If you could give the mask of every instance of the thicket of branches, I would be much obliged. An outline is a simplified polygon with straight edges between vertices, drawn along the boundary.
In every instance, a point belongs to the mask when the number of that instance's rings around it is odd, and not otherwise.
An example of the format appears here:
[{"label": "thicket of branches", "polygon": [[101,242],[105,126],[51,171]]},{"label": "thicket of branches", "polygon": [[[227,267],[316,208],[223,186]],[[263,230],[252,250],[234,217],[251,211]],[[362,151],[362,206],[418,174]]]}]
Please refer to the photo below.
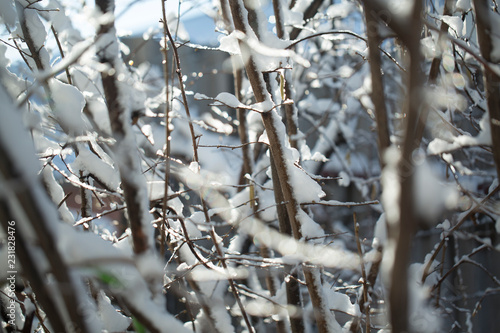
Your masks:
[{"label": "thicket of branches", "polygon": [[[15,266],[4,271],[17,271],[15,284],[2,275],[2,332],[308,332],[494,332],[500,289],[498,262],[500,146],[500,17],[496,1],[372,1],[276,0],[214,0],[210,11],[221,38],[215,49],[181,39],[179,16],[169,9],[170,1],[158,0],[162,9],[144,41],[153,40],[164,55],[162,64],[134,64],[133,53],[117,37],[113,0],[85,2],[1,0],[0,13],[4,31],[0,46],[0,218],[4,233],[2,264],[15,247]],[[216,51],[234,78],[234,89],[210,97],[188,89],[193,76],[178,51],[186,48]],[[79,27],[76,17],[87,19],[94,27],[92,34]],[[220,74],[213,72],[206,81],[217,80]],[[79,207],[68,205],[77,196]]]}]

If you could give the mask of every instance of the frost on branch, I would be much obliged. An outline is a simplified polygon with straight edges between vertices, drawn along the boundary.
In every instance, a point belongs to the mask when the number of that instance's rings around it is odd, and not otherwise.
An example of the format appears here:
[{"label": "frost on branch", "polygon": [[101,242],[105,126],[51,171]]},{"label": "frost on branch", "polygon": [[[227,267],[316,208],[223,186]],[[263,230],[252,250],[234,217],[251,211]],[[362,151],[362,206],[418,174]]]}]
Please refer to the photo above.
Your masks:
[{"label": "frost on branch", "polygon": [[494,28],[500,16],[484,1],[427,2],[367,1],[263,1],[259,0],[158,2],[97,1],[97,6],[88,1],[0,1],[0,83],[0,149],[0,212],[2,253],[9,252],[9,221],[16,221],[17,286],[14,295],[4,296],[3,313],[10,298],[16,302],[16,327],[4,322],[5,330],[67,332],[70,320],[83,332],[103,331],[290,332],[485,331],[495,331],[491,316],[499,303],[498,254],[499,211],[497,110],[498,38]]}]

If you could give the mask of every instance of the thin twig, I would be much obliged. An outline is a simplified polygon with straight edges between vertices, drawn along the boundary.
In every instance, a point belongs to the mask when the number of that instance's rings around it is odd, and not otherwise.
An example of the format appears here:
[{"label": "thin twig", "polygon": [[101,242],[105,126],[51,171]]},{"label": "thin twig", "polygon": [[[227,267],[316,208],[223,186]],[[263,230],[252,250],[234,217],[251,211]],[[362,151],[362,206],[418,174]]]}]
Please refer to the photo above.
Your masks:
[{"label": "thin twig", "polygon": [[[53,25],[51,25],[51,30],[55,38],[62,60],[64,57],[64,53],[59,39],[58,34]],[[72,79],[69,70],[69,66],[66,66],[65,69],[66,74],[68,81],[69,84],[72,85]]]},{"label": "thin twig", "polygon": [[444,233],[438,246],[434,250],[432,255],[428,261],[423,271],[421,282],[424,283],[429,274],[430,269],[439,252],[444,245],[448,236],[452,234],[455,231],[476,212],[477,212],[479,208],[485,204],[490,198],[500,190],[500,185],[498,185],[484,198],[478,203],[474,207],[470,208],[466,214],[458,221],[456,225],[449,230]]},{"label": "thin twig", "polygon": [[336,207],[348,207],[348,208],[352,207],[361,206],[372,205],[376,205],[380,203],[378,200],[375,200],[363,202],[343,202],[332,200],[330,201],[309,202],[301,203],[301,205],[318,205]]},{"label": "thin twig", "polygon": [[363,282],[363,307],[365,311],[366,332],[369,332],[370,324],[370,307],[368,301],[368,287],[369,289],[367,278],[364,261],[364,251],[363,251],[359,236],[359,225],[356,217],[356,213],[353,213],[354,229],[358,252],[360,259],[361,270]]},{"label": "thin twig", "polygon": [[[309,39],[325,35],[334,34],[347,34],[362,40],[366,43],[368,43],[368,39],[352,31],[348,30],[332,30],[334,31],[329,31],[317,33],[315,33],[300,39],[293,42],[284,49],[290,49],[301,42]],[[406,72],[406,69],[399,64],[395,58],[386,51],[379,46],[379,50],[382,52],[404,72]]]},{"label": "thin twig", "polygon": [[168,57],[167,30],[168,29],[166,15],[165,1],[161,1],[162,8],[163,28],[163,46],[161,50],[163,57],[163,67],[165,82],[165,89],[166,93],[165,100],[165,133],[166,137],[165,142],[164,157],[165,163],[164,192],[162,212],[163,223],[161,223],[160,230],[160,252],[162,258],[165,254],[166,231],[165,228],[167,225],[166,214],[166,210],[168,202],[168,191],[170,187],[170,165],[171,138],[170,119],[169,114],[170,110],[169,79]]},{"label": "thin twig", "polygon": [[[176,70],[184,106],[189,122],[188,121],[192,141],[194,162],[199,163],[197,144],[197,139],[191,119],[187,97],[184,87],[181,68],[180,60],[174,40],[168,28],[168,22],[164,22],[164,28],[167,35],[172,46],[172,48],[176,65]],[[234,283],[233,279],[228,278],[228,282],[231,288],[231,290],[240,309],[245,322],[249,331],[253,333],[254,331],[253,327],[250,322],[249,317],[245,309]],[[224,257],[224,253],[222,248],[218,241],[217,242],[218,237],[213,226],[212,225],[209,232],[217,252],[220,257]],[[208,212],[208,208],[202,195],[201,197],[203,211],[206,221],[209,222],[210,218]],[[224,259],[220,261],[224,269],[227,269],[227,265]]]}]

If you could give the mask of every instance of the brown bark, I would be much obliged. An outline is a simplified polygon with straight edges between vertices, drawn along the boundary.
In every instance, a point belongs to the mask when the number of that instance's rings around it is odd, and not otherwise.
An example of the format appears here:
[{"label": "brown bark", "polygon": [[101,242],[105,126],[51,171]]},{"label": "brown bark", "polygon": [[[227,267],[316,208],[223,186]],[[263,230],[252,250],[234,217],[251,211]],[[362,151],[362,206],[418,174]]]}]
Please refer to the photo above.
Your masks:
[{"label": "brown bark", "polygon": [[[431,85],[435,84],[438,77],[442,58],[440,53],[434,57],[432,61],[431,66],[429,73],[428,82]],[[427,118],[429,111],[429,106],[424,106],[417,125],[416,134],[416,141],[421,142],[425,128]],[[436,49],[440,51],[443,46],[445,42],[445,37],[448,33],[449,26],[446,22],[442,21],[439,33]],[[446,0],[444,6],[443,15],[448,16],[453,15],[453,7],[455,2],[452,0]]]},{"label": "brown bark", "polygon": [[[101,74],[103,87],[112,131],[113,135],[116,140],[115,146],[113,147],[115,154],[120,155],[116,161],[120,172],[121,184],[124,194],[125,202],[127,206],[128,218],[132,236],[133,245],[133,249],[136,254],[146,253],[150,248],[149,240],[145,230],[144,219],[149,215],[148,206],[143,204],[144,198],[142,196],[145,192],[140,179],[142,176],[140,169],[140,161],[136,151],[126,147],[127,144],[134,140],[130,135],[131,127],[127,110],[120,102],[120,94],[116,75],[112,74],[108,71]],[[121,61],[118,54],[112,55],[107,55],[105,50],[97,50],[103,54],[100,57],[101,62],[109,65],[111,69],[118,70],[119,64],[116,62]],[[114,12],[114,0],[96,0],[96,5],[103,13]],[[114,32],[114,21],[100,27],[98,34],[100,36],[104,34]]]},{"label": "brown bark", "polygon": [[[298,126],[296,116],[296,109],[294,104],[289,103],[284,105],[286,123],[287,133],[289,137],[289,141],[292,148],[298,149],[298,145],[297,143],[296,136],[298,132]],[[288,40],[288,35],[286,32],[281,4],[281,0],[273,0],[273,10],[275,15],[277,36],[281,39]],[[283,75],[284,94],[286,99],[294,100],[293,91],[291,83],[291,74],[289,71],[285,71]]]},{"label": "brown bark", "polygon": [[[484,68],[484,79],[490,124],[493,151],[493,155],[497,176],[500,180],[500,77],[488,68]],[[489,7],[489,2],[485,0],[474,0],[474,6],[476,18],[477,30],[477,34],[481,53],[485,60],[489,62],[493,62],[491,55],[493,48],[492,35],[498,33],[498,27],[494,26],[490,16],[493,15]],[[495,59],[495,64],[499,64],[499,59]]]},{"label": "brown bark", "polygon": [[[400,191],[401,195],[398,202],[399,218],[394,221],[388,221],[388,236],[394,244],[393,254],[394,258],[389,276],[389,286],[388,290],[390,321],[393,332],[410,332],[408,305],[409,301],[408,284],[408,268],[411,245],[416,226],[413,184],[414,179],[413,175],[414,171],[412,152],[421,144],[416,139],[417,126],[424,106],[423,95],[423,77],[421,72],[420,35],[422,27],[421,17],[422,13],[422,1],[414,1],[413,11],[409,17],[377,17],[381,20],[385,19],[390,28],[396,33],[408,51],[409,61],[409,68],[407,80],[407,96],[404,106],[404,111],[406,115],[404,136],[402,142],[401,156],[398,165],[398,172]],[[363,1],[368,15],[376,17],[380,14],[387,13],[387,9],[384,2],[377,0],[373,1]]]},{"label": "brown bark", "polygon": [[379,47],[381,41],[378,29],[378,22],[375,16],[365,12],[365,17],[367,29],[367,41],[369,56],[372,87],[371,98],[374,106],[377,128],[377,136],[379,151],[379,159],[382,170],[384,165],[383,158],[385,150],[391,145],[390,140],[388,119],[385,99],[382,75],[381,59]]},{"label": "brown bark", "polygon": [[[176,73],[178,77],[179,85],[187,118],[188,118],[193,148],[193,158],[195,162],[199,163],[197,142],[196,144],[197,137],[195,134],[192,122],[186,93],[184,87],[181,68],[180,59],[175,42],[168,28],[168,22],[164,21],[164,31],[171,44],[174,56],[174,60],[176,64]],[[253,333],[254,329],[251,323],[233,279],[229,277],[227,280],[236,302],[240,310],[249,332]],[[209,233],[217,253],[220,259],[221,266],[226,270],[228,269],[223,248],[217,239],[220,237],[216,233],[215,228],[211,226]],[[208,208],[203,193],[200,194],[202,209],[206,222],[210,224],[210,217],[208,212]]]},{"label": "brown bark", "polygon": [[[51,202],[36,175],[31,175],[24,165],[17,165],[12,149],[7,146],[8,142],[0,142],[0,178],[8,181],[8,184],[15,184],[15,190],[8,185],[5,190],[10,191],[11,196],[6,192],[4,197],[0,201],[0,217],[3,228],[7,234],[9,228],[8,221],[15,221],[15,234],[16,254],[22,266],[25,275],[54,328],[58,331],[91,332],[85,319],[82,303],[71,277],[69,269],[57,247],[58,243],[53,224],[58,222],[53,220],[58,214],[56,206]],[[33,243],[42,249],[41,254],[48,262],[50,271],[55,279],[54,292],[48,292],[46,284],[47,283],[45,274],[40,267],[40,257],[33,255],[37,250],[29,243]],[[24,151],[20,153],[35,156],[34,148],[32,152]],[[5,92],[4,87],[0,84],[1,94]],[[64,309],[73,309],[73,311],[68,311]],[[14,107],[12,103],[9,107]],[[30,135],[26,131],[26,136]]]},{"label": "brown bark", "polygon": [[[311,2],[311,3],[304,13],[303,18],[304,21],[306,21],[313,17],[317,12],[319,8],[323,2],[323,0],[315,0]],[[290,39],[293,40],[297,38],[301,31],[301,29],[299,28],[293,28],[293,29],[290,33]]]},{"label": "brown bark", "polygon": [[[284,154],[284,143],[278,135],[275,122],[279,121],[274,111],[265,111],[260,114],[269,139],[271,153],[274,158],[277,173],[280,185],[286,204],[287,211],[290,221],[293,234],[296,239],[302,239],[302,234],[297,217],[301,209],[293,194],[293,190],[290,183],[290,176]],[[317,268],[304,265],[303,269],[312,303],[315,311],[315,317],[319,332],[330,332],[331,328],[327,317],[332,316],[330,310],[325,308],[325,302],[321,288],[321,283],[319,275],[317,273]],[[259,103],[269,101],[270,98],[267,92],[264,80],[256,65],[252,55],[248,47],[244,42],[240,41],[240,48],[244,59],[248,59],[245,64],[245,69],[257,102]],[[230,4],[235,29],[247,34],[245,20],[241,6],[240,1],[231,1]]]}]

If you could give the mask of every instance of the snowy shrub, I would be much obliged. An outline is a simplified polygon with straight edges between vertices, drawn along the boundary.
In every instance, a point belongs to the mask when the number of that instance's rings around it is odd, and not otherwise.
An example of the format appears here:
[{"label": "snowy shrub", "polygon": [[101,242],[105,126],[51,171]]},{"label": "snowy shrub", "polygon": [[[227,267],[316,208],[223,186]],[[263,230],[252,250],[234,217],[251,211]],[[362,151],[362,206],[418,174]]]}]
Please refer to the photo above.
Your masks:
[{"label": "snowy shrub", "polygon": [[500,17],[496,3],[483,0],[467,1],[240,0],[126,1],[115,1],[0,0],[0,186],[2,330],[9,332],[439,332],[493,332],[500,299],[500,271],[498,267],[500,144]]}]

